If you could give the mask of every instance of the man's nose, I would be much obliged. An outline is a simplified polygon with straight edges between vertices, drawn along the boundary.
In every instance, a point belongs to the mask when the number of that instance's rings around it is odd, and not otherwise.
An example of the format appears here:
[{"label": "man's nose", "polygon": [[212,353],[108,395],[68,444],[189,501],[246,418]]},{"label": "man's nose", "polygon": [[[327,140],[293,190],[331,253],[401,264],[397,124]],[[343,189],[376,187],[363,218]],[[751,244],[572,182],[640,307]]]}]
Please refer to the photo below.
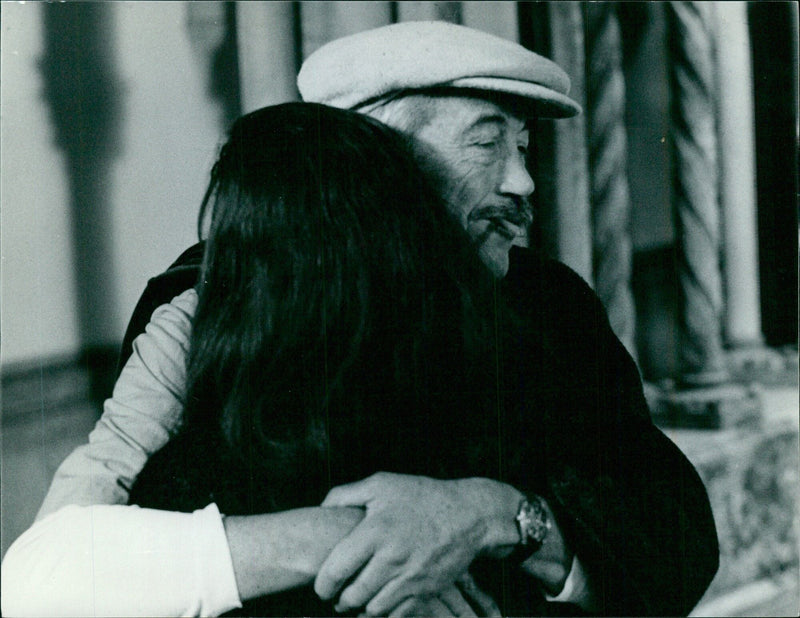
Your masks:
[{"label": "man's nose", "polygon": [[515,152],[508,157],[505,164],[499,189],[502,194],[509,195],[515,195],[524,198],[529,197],[534,191],[535,185],[525,163],[525,157],[520,153]]}]

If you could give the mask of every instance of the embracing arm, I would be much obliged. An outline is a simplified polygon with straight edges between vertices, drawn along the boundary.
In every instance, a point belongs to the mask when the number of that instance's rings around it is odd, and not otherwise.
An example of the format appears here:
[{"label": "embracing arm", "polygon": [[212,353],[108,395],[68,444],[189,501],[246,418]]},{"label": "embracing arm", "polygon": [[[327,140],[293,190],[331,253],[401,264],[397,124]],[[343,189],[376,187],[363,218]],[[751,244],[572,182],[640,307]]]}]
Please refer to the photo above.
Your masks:
[{"label": "embracing arm", "polygon": [[[507,484],[486,478],[443,480],[420,476],[378,473],[362,481],[334,488],[323,501],[324,506],[362,505],[366,508],[366,517],[330,554],[315,581],[315,589],[322,598],[332,598],[337,595],[337,610],[346,611],[365,605],[370,615],[384,615],[409,596],[428,594],[458,579],[478,557],[502,558],[508,556],[521,540],[515,517],[524,494]],[[555,594],[561,591],[573,566],[573,556],[566,545],[557,523],[548,509],[552,524],[545,544],[521,565],[531,575],[540,581],[544,589]],[[580,598],[574,596],[562,600],[587,604],[590,598],[577,587]],[[354,579],[343,586],[353,574]]]},{"label": "embracing arm", "polygon": [[68,506],[36,523],[11,546],[2,564],[2,598],[4,615],[25,616],[123,616],[216,615],[240,606],[240,601],[309,583],[332,546],[362,518],[361,510],[312,508],[244,518],[222,518],[214,504],[193,513],[168,512],[123,505]]},{"label": "embracing arm", "polygon": [[214,504],[194,513],[177,513],[127,506],[129,491],[148,458],[174,436],[181,423],[186,350],[197,296],[191,289],[155,311],[145,333],[136,339],[131,356],[87,444],[76,449],[60,466],[34,525],[11,546],[3,562],[3,611],[12,615],[216,614],[239,606],[240,600],[308,583],[334,543],[343,537],[363,515],[360,509],[303,509],[275,514],[222,519]]},{"label": "embracing arm", "polygon": [[173,437],[181,426],[185,383],[185,360],[188,349],[191,321],[198,300],[195,290],[187,290],[169,303],[156,309],[144,332],[134,341],[133,352],[115,385],[112,397],[105,402],[103,414],[90,434],[87,443],[76,448],[59,466],[37,516],[39,520],[67,505],[127,504],[131,487],[149,458]]},{"label": "embracing arm", "polygon": [[68,506],[38,521],[9,548],[2,565],[2,599],[4,616],[94,616],[215,615],[239,606],[233,572],[219,513],[214,505],[193,513],[172,513],[122,505]]},{"label": "embracing arm", "polygon": [[261,515],[229,516],[223,520],[240,597],[244,600],[286,590],[311,583],[331,549],[363,518],[363,510],[356,508],[329,508],[314,507]]},{"label": "embracing arm", "polygon": [[[509,345],[504,360],[519,384],[533,384],[527,396],[510,399],[508,413],[515,407],[513,427],[502,450],[514,459],[503,483],[486,479],[437,480],[431,478],[384,474],[333,490],[324,505],[358,505],[366,508],[366,518],[331,552],[314,584],[322,598],[337,598],[339,609],[354,608],[367,601],[367,612],[380,615],[406,595],[423,593],[450,580],[480,556],[503,557],[520,538],[513,519],[523,494],[514,487],[540,494],[553,524],[544,546],[520,566],[539,582],[547,600],[573,603],[592,613],[607,615],[686,615],[707,588],[718,566],[718,545],[708,497],[699,476],[683,454],[651,423],[637,368],[611,329],[600,302],[586,284],[562,265],[549,265],[534,271],[524,269],[509,295],[520,311],[527,311],[534,331],[543,338],[532,348],[520,337],[520,346]],[[520,602],[524,603],[531,585],[519,581]]]},{"label": "embracing arm", "polygon": [[[131,355],[88,443],[75,450],[58,469],[35,524],[12,545],[2,563],[3,614],[14,615],[215,615],[240,606],[241,601],[310,583],[333,546],[344,537],[365,514],[361,508],[308,508],[270,514],[223,518],[214,504],[193,513],[179,513],[127,506],[130,489],[150,456],[174,436],[181,424],[186,352],[197,296],[191,289],[155,311],[145,333],[136,339]],[[462,614],[467,609],[462,595],[451,586],[435,598],[417,600],[417,607],[441,609],[445,605]]]}]

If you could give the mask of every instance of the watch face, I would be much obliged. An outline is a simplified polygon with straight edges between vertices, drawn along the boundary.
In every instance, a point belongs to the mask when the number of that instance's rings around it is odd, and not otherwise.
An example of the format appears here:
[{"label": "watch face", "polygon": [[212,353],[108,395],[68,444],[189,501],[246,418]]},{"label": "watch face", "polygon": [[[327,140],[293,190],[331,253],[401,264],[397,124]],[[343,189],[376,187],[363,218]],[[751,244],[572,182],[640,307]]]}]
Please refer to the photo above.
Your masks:
[{"label": "watch face", "polygon": [[522,544],[530,544],[541,545],[544,540],[551,525],[547,516],[547,513],[539,498],[536,497],[530,501],[524,500],[520,506],[519,512],[516,518],[519,524],[521,539]]}]

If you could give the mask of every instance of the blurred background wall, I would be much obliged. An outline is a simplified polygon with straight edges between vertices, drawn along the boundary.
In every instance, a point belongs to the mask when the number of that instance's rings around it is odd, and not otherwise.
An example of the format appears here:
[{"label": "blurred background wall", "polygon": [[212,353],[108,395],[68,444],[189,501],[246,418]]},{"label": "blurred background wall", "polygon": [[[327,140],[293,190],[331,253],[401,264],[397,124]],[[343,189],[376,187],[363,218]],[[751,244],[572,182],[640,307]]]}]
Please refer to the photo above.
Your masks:
[{"label": "blurred background wall", "polygon": [[[293,81],[298,62],[323,42],[349,32],[402,19],[439,18],[462,22],[518,40],[522,5],[524,20],[541,19],[526,3],[347,2],[277,3],[220,3],[154,2],[2,3],[2,122],[3,364],[12,367],[116,344],[146,279],[164,268],[196,237],[195,216],[210,167],[227,126],[238,113],[268,103],[296,98]],[[669,152],[669,88],[666,27],[663,7],[656,3],[625,3],[619,12],[624,56],[630,225],[639,313],[649,328],[640,329],[639,355],[646,376],[660,379],[674,371],[674,344],[660,330],[667,328],[669,298],[657,299],[652,278],[669,277],[660,266],[674,241]],[[796,74],[790,51],[794,48],[791,2],[750,5],[757,138],[761,327],[768,343],[776,347],[797,342],[796,198]],[[572,75],[579,89],[584,78]]]},{"label": "blurred background wall", "polygon": [[[298,98],[293,79],[302,59],[331,38],[402,20],[442,19],[476,27],[519,42],[558,60],[573,78],[573,93],[588,113],[571,124],[540,123],[535,136],[536,203],[540,224],[531,237],[594,283],[603,283],[597,262],[616,251],[597,240],[590,179],[592,127],[596,126],[593,51],[609,23],[616,29],[616,77],[600,80],[623,87],[620,125],[625,145],[621,162],[627,198],[617,227],[628,253],[614,259],[627,273],[623,282],[631,296],[629,344],[648,383],[666,388],[681,380],[681,230],[677,228],[674,144],[676,42],[680,44],[681,10],[697,12],[699,3],[719,7],[705,42],[713,47],[730,35],[747,51],[734,79],[743,82],[752,142],[752,182],[755,259],[749,293],[757,306],[745,316],[752,335],[743,347],[725,328],[723,314],[714,326],[731,368],[719,382],[790,384],[794,394],[779,400],[781,409],[796,409],[798,203],[797,198],[797,5],[792,2],[707,3],[347,2],[3,2],[0,6],[1,49],[0,130],[0,358],[3,380],[3,551],[30,522],[56,465],[87,434],[110,390],[116,351],[132,310],[149,277],[158,274],[197,238],[196,215],[210,169],[228,126],[237,115],[260,106]],[[701,460],[710,448],[692,434],[673,434]],[[726,246],[736,249],[738,240],[729,236],[711,250],[724,271]],[[769,572],[796,562],[796,550]],[[565,182],[566,172],[582,178],[578,184]],[[728,300],[730,282],[718,282]],[[742,582],[730,576],[722,589]]]},{"label": "blurred background wall", "polygon": [[112,344],[120,339],[131,311],[148,277],[162,270],[176,253],[195,239],[194,219],[223,128],[217,103],[208,95],[207,68],[193,50],[186,3],[80,3],[76,5],[8,2],[2,4],[2,232],[3,278],[2,303],[4,365],[35,362],[45,358],[74,355],[88,348]]}]

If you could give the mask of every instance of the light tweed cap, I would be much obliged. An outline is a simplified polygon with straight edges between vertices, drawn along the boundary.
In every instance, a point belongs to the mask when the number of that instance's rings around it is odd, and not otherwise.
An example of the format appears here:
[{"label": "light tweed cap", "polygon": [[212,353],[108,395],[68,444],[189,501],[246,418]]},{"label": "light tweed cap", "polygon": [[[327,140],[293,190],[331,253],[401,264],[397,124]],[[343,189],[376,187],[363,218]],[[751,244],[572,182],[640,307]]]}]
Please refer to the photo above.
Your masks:
[{"label": "light tweed cap", "polygon": [[516,95],[531,103],[532,113],[544,117],[571,117],[581,112],[580,106],[568,96],[570,85],[569,77],[557,64],[511,41],[480,31],[442,21],[426,22],[404,22],[365,31],[332,41],[321,47],[305,60],[298,75],[297,84],[303,100],[352,110],[408,89],[458,88]]}]

